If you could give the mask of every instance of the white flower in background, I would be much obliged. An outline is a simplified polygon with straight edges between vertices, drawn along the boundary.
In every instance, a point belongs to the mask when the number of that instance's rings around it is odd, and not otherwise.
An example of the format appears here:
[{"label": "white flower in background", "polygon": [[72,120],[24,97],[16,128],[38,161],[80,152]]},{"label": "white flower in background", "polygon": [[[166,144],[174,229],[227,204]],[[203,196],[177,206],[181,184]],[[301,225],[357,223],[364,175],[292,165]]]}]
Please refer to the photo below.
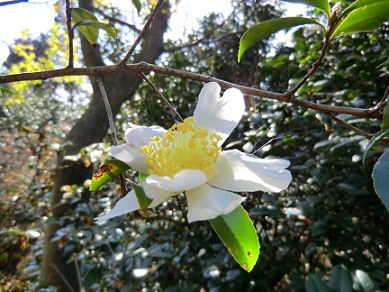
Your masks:
[{"label": "white flower in background", "polygon": [[[238,89],[229,89],[220,97],[221,87],[216,83],[208,83],[202,88],[194,115],[175,125],[168,130],[155,126],[150,127],[133,125],[125,132],[126,143],[111,148],[111,153],[113,157],[126,163],[136,170],[150,175],[138,184],[144,189],[146,196],[153,200],[149,208],[155,207],[173,196],[184,192],[187,198],[189,222],[212,219],[231,212],[241,204],[243,197],[233,192],[252,192],[256,191],[273,192],[279,192],[287,188],[292,178],[290,171],[286,169],[290,164],[288,160],[278,159],[261,159],[237,150],[222,151],[220,147],[240,121],[245,109],[244,97]],[[133,189],[116,204],[112,210],[105,215],[95,219],[99,222],[117,216],[129,213],[141,208]]]}]

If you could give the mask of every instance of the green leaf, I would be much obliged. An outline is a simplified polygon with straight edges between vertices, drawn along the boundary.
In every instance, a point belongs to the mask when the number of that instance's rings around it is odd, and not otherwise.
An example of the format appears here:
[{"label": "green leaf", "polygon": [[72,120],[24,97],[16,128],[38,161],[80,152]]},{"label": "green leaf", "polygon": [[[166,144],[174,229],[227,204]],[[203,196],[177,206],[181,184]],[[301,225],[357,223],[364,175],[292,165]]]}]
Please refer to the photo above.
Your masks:
[{"label": "green leaf", "polygon": [[282,30],[301,25],[306,24],[317,24],[324,28],[322,25],[313,19],[300,17],[288,17],[284,18],[280,18],[275,20],[270,20],[262,22],[249,28],[243,35],[240,40],[238,56],[238,62],[240,62],[242,56],[246,50],[250,47],[256,42],[272,34]]},{"label": "green leaf", "polygon": [[144,191],[143,188],[134,183],[130,181],[129,183],[134,191],[137,198],[139,204],[142,209],[145,209],[151,204],[152,200],[146,196]]},{"label": "green leaf", "polygon": [[[85,9],[81,8],[72,8],[71,10],[71,14],[73,19],[75,23],[75,27],[77,27],[78,23],[82,21],[88,20],[91,21],[98,22],[98,20],[92,13]],[[91,26],[87,26],[83,25],[79,27],[80,32],[85,36],[91,45],[95,45],[97,43],[98,33],[98,28]]]},{"label": "green leaf", "polygon": [[331,292],[331,290],[329,286],[325,283],[319,275],[315,274],[311,274],[307,276],[305,280],[305,287],[307,291],[308,292]]},{"label": "green leaf", "polygon": [[353,285],[352,278],[351,274],[347,268],[343,265],[338,265],[334,267],[333,267],[331,271],[330,286],[333,291],[342,292],[350,292],[354,289],[352,287]]},{"label": "green leaf", "polygon": [[137,11],[139,15],[141,8],[141,4],[140,0],[132,0],[133,4],[137,10]]},{"label": "green leaf", "polygon": [[388,211],[389,209],[389,175],[388,177],[389,169],[389,149],[382,154],[382,155],[374,166],[372,176],[374,183],[374,188],[377,194],[384,204],[386,207]]},{"label": "green leaf", "polygon": [[330,6],[328,1],[326,0],[282,0],[283,2],[298,3],[306,4],[306,5],[315,7],[321,10],[326,14],[329,19],[330,15]]},{"label": "green leaf", "polygon": [[378,29],[381,25],[385,21],[389,20],[389,0],[383,1],[372,1],[371,4],[365,5],[354,9],[341,21],[337,24],[336,28],[331,37],[331,39],[348,34],[357,32],[372,31]]},{"label": "green leaf", "polygon": [[387,97],[386,100],[387,104],[384,109],[383,114],[383,121],[381,125],[381,127],[383,130],[389,128],[389,97]]},{"label": "green leaf", "polygon": [[374,283],[368,274],[361,270],[356,270],[355,272],[354,279],[354,283],[355,285],[354,290],[357,291],[367,292],[371,292],[375,291]]},{"label": "green leaf", "polygon": [[364,163],[366,156],[368,152],[372,147],[373,146],[378,142],[384,138],[389,135],[389,129],[385,129],[376,133],[368,143],[366,144],[363,155],[363,163]]},{"label": "green leaf", "polygon": [[210,220],[211,225],[219,237],[230,253],[239,264],[244,269],[248,272],[252,270],[258,259],[260,247],[256,230],[248,214],[241,205],[232,212],[226,215],[220,216],[214,219]]},{"label": "green leaf", "polygon": [[107,32],[110,36],[114,38],[116,36],[116,32],[114,28],[111,26],[107,24],[102,22],[85,19],[76,23],[73,28],[78,28],[81,26],[88,26],[93,27],[98,29],[102,29]]},{"label": "green leaf", "polygon": [[346,8],[342,13],[341,17],[348,14],[349,13],[353,10],[360,7],[367,5],[368,5],[380,2],[386,2],[389,0],[357,0]]},{"label": "green leaf", "polygon": [[389,65],[389,59],[387,60],[375,68],[377,69],[382,67],[387,66]]},{"label": "green leaf", "polygon": [[0,97],[2,97],[3,93],[15,94],[15,92],[9,89],[4,87],[0,87]]},{"label": "green leaf", "polygon": [[106,162],[100,167],[100,169],[93,177],[89,189],[93,191],[98,189],[104,184],[112,180],[118,176],[122,173],[130,168],[127,164],[121,161],[117,160],[110,160]]}]

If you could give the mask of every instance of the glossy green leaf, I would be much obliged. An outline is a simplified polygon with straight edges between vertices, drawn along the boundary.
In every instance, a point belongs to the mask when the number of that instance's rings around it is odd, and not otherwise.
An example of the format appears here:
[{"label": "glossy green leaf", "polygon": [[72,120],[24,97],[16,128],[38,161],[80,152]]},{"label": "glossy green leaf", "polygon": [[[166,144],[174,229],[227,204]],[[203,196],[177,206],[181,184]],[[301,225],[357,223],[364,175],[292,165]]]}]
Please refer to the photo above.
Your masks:
[{"label": "glossy green leaf", "polygon": [[325,283],[319,275],[315,274],[311,274],[307,276],[305,280],[305,287],[307,292],[331,292],[331,290],[329,286]]},{"label": "glossy green leaf", "polygon": [[389,209],[389,175],[388,177],[389,169],[389,150],[386,150],[378,160],[373,169],[372,177],[374,182],[374,188],[377,194],[384,204],[386,207],[388,211]]},{"label": "glossy green leaf", "polygon": [[385,1],[380,1],[372,3],[368,5],[362,6],[352,10],[343,20],[339,22],[336,28],[331,37],[331,39],[348,34],[357,32],[372,31],[377,29],[381,26],[383,22],[389,20],[389,1],[387,0]]},{"label": "glossy green leaf", "polygon": [[110,36],[114,38],[116,36],[116,32],[114,28],[111,26],[105,23],[97,21],[94,21],[86,19],[78,22],[74,25],[74,28],[78,28],[81,26],[88,26],[103,30],[107,32]]},{"label": "glossy green leaf", "polygon": [[90,190],[97,190],[104,184],[112,180],[118,176],[122,173],[130,168],[127,164],[121,161],[117,160],[110,160],[106,162],[100,167],[100,169],[93,177],[90,186]]},{"label": "glossy green leaf", "polygon": [[220,216],[214,219],[210,220],[211,225],[219,237],[230,253],[239,264],[244,269],[248,272],[252,270],[258,259],[260,247],[256,230],[248,214],[241,205],[232,212],[226,215]]},{"label": "glossy green leaf", "polygon": [[349,271],[344,265],[338,265],[334,267],[333,267],[331,271],[330,284],[330,286],[333,291],[344,292],[352,292],[353,288],[352,287],[353,285],[351,273]]},{"label": "glossy green leaf", "polygon": [[[92,13],[85,9],[81,8],[72,8],[71,10],[71,14],[73,19],[75,23],[75,27],[77,27],[78,23],[82,21],[89,20],[89,21],[98,22],[98,20]],[[98,28],[92,26],[88,26],[82,25],[78,27],[79,31],[85,36],[91,45],[95,45],[97,43],[98,33]]]},{"label": "glossy green leaf", "polygon": [[368,274],[361,270],[356,270],[355,273],[353,280],[354,280],[354,291],[369,292],[371,292],[376,291],[374,283]]},{"label": "glossy green leaf", "polygon": [[144,209],[148,207],[151,204],[152,200],[146,196],[144,191],[143,188],[134,183],[130,181],[129,182],[129,183],[134,191],[137,198],[139,204],[142,209]]},{"label": "glossy green leaf", "polygon": [[270,20],[262,22],[249,28],[243,35],[240,40],[238,56],[238,62],[240,62],[242,56],[248,48],[252,46],[256,42],[272,34],[282,30],[301,25],[306,24],[317,24],[323,27],[322,25],[313,19],[300,17],[288,17],[284,18],[280,18],[275,20]]},{"label": "glossy green leaf", "polygon": [[373,146],[378,142],[384,138],[388,136],[389,136],[389,129],[385,129],[376,133],[368,143],[366,144],[363,155],[363,163],[364,163],[366,156],[368,152],[372,147]]},{"label": "glossy green leaf", "polygon": [[341,17],[348,14],[349,13],[353,10],[360,7],[367,5],[374,4],[380,2],[386,2],[389,0],[357,0],[346,8],[342,13]]},{"label": "glossy green leaf", "polygon": [[296,3],[300,3],[305,4],[309,6],[315,7],[321,10],[326,14],[329,19],[330,15],[330,6],[328,0],[282,0],[283,2]]}]

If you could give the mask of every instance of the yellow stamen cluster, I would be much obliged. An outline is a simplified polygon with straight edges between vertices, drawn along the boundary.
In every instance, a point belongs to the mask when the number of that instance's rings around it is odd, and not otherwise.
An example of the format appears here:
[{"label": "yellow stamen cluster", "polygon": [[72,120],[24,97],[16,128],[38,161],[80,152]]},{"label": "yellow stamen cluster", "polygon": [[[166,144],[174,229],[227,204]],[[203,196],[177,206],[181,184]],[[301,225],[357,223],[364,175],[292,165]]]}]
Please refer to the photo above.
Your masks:
[{"label": "yellow stamen cluster", "polygon": [[193,116],[185,119],[183,123],[174,124],[162,137],[153,137],[147,146],[142,146],[140,150],[145,157],[145,163],[150,165],[149,174],[155,174],[161,176],[167,176],[172,177],[181,170],[188,169],[200,170],[204,172],[208,179],[212,178],[216,173],[215,165],[217,161],[221,148],[217,144],[221,137],[216,134],[210,134],[207,129],[194,126],[195,122]]}]

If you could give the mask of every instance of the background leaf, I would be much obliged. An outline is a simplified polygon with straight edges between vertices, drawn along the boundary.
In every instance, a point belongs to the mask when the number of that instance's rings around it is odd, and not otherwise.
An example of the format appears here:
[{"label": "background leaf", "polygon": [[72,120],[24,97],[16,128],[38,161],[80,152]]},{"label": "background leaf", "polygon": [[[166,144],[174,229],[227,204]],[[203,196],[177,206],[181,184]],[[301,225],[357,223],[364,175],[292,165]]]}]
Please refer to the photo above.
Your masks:
[{"label": "background leaf", "polygon": [[322,280],[321,276],[320,276],[316,274],[311,274],[306,277],[305,283],[305,287],[307,291],[308,292],[330,292],[331,290],[327,284]]},{"label": "background leaf", "polygon": [[130,168],[127,164],[121,161],[117,160],[111,160],[107,161],[101,166],[99,171],[93,176],[90,186],[90,190],[97,190],[104,184],[112,180],[118,176],[122,173]]},{"label": "background leaf", "polygon": [[389,0],[376,2],[357,8],[351,11],[337,26],[334,32],[331,37],[333,39],[337,37],[356,32],[371,31],[379,28],[383,22],[389,20]]},{"label": "background leaf", "polygon": [[374,167],[372,177],[374,181],[374,188],[377,194],[382,201],[385,205],[388,211],[389,209],[389,175],[388,177],[389,169],[389,150],[388,150],[383,153],[383,154],[378,160]]},{"label": "background leaf", "polygon": [[239,264],[244,269],[248,272],[252,270],[258,259],[260,247],[257,234],[252,222],[248,214],[241,205],[232,212],[226,215],[220,216],[214,219],[210,220],[211,225],[230,253]]},{"label": "background leaf", "polygon": [[348,269],[343,265],[337,265],[332,269],[331,274],[330,282],[330,286],[333,291],[344,292],[351,292],[353,284],[351,275]]},{"label": "background leaf", "polygon": [[389,129],[385,129],[376,133],[368,143],[366,144],[363,155],[363,163],[364,163],[366,156],[368,152],[371,148],[373,146],[378,142],[384,138],[389,135]]},{"label": "background leaf", "polygon": [[323,26],[313,19],[300,17],[288,17],[284,18],[280,18],[275,20],[271,20],[265,21],[251,27],[245,32],[241,38],[239,46],[238,58],[238,62],[240,62],[242,56],[246,50],[250,47],[256,42],[272,34],[282,30],[301,25],[306,24],[317,24]]}]

